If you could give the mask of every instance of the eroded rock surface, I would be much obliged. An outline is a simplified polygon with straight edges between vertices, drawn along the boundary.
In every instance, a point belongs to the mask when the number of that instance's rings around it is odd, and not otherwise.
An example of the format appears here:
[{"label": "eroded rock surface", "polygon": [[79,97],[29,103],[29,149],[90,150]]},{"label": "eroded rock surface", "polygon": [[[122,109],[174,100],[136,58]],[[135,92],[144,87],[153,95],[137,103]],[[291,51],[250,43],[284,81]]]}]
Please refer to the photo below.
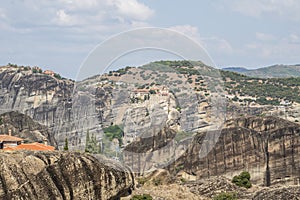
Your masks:
[{"label": "eroded rock surface", "polygon": [[2,121],[2,125],[0,125],[0,134],[8,134],[10,131],[12,136],[16,136],[21,138],[30,143],[33,142],[42,142],[47,141],[48,144],[56,147],[57,145],[56,141],[53,134],[52,133],[47,126],[41,124],[35,121],[30,117],[21,113],[15,111],[11,111],[0,115],[0,117]]},{"label": "eroded rock surface", "polygon": [[126,169],[122,168],[115,163],[100,158],[97,159],[88,154],[72,153],[50,152],[14,152],[10,153],[4,152],[0,152],[0,172],[0,199],[60,199],[101,199],[105,200],[110,199],[117,199],[121,196],[125,195],[130,192],[134,184],[134,180],[131,172]]},{"label": "eroded rock surface", "polygon": [[[283,182],[285,184],[298,184],[300,177],[300,161],[299,157],[300,147],[300,125],[275,117],[249,117],[228,121],[224,128],[221,132],[215,131],[207,132],[211,136],[206,139],[206,133],[200,133],[196,135],[191,145],[185,154],[177,161],[175,167],[170,165],[169,170],[183,169],[192,174],[197,174],[198,178],[202,178],[220,175],[224,175],[230,179],[244,170],[249,171],[255,184],[264,185],[270,185]],[[211,151],[204,157],[199,157],[200,150],[203,152],[210,149],[212,147]],[[217,137],[219,133],[221,137]]]}]

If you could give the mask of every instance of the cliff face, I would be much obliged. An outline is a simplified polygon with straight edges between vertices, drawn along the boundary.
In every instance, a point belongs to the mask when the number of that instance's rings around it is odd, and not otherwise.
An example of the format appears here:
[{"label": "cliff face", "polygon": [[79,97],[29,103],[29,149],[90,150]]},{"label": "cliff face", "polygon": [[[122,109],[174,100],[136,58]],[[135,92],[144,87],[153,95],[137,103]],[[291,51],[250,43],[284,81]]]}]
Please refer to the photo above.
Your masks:
[{"label": "cliff face", "polygon": [[13,112],[8,112],[0,115],[1,120],[3,124],[1,125],[0,126],[0,134],[6,134],[10,131],[13,136],[21,137],[23,139],[28,142],[42,142],[47,141],[49,145],[56,146],[57,144],[53,134],[49,130],[45,125],[42,125],[35,121],[31,118],[28,116],[18,112],[12,111]]},{"label": "cliff face", "polygon": [[35,153],[31,152],[5,153],[0,151],[0,156],[1,164],[0,168],[1,172],[0,177],[0,199],[60,199],[118,199],[118,197],[125,195],[133,189],[134,181],[131,172],[123,168],[118,167],[118,164],[113,163],[114,169],[111,163],[106,160],[99,160],[87,154],[71,153],[47,152],[43,153],[41,152]]},{"label": "cliff face", "polygon": [[210,142],[205,141],[205,137],[206,133],[200,133],[196,135],[192,144],[185,154],[177,161],[175,165],[169,167],[174,170],[182,168],[191,173],[197,174],[198,177],[201,178],[218,175],[224,175],[230,178],[244,170],[249,171],[252,177],[252,181],[257,184],[266,185],[270,185],[282,182],[289,184],[298,184],[300,179],[300,161],[299,157],[300,147],[300,126],[294,123],[289,122],[282,119],[271,117],[252,117],[248,118],[244,118],[228,121],[226,125],[227,127],[222,130],[219,139],[213,137],[219,133],[215,132],[208,132],[211,136],[211,140],[217,140],[216,144],[205,158],[199,158],[199,151],[205,151],[206,148],[209,149]]},{"label": "cliff face", "polygon": [[[71,81],[66,79],[60,80],[54,77],[48,75],[37,73],[32,73],[32,71],[23,71],[17,68],[7,68],[7,69],[0,71],[0,114],[12,111],[17,111],[30,117],[34,120],[48,127],[54,138],[53,133],[57,131],[62,122],[68,123],[69,117],[66,111],[71,105],[72,100],[70,99],[74,83]],[[18,128],[23,129],[23,126]],[[53,144],[54,142],[49,141]]]},{"label": "cliff face", "polygon": [[[12,110],[17,111],[31,117],[34,120],[48,127],[56,140],[58,148],[62,149],[65,139],[68,138],[70,149],[80,150],[84,150],[87,131],[96,137],[98,143],[100,144],[103,137],[103,128],[113,125],[119,125],[124,130],[124,144],[129,143],[135,139],[137,135],[155,132],[156,135],[161,129],[177,125],[176,129],[188,132],[194,132],[198,130],[209,126],[213,123],[211,117],[207,115],[210,103],[204,95],[196,94],[190,91],[186,92],[186,83],[184,83],[185,78],[175,73],[168,73],[163,75],[168,79],[174,79],[169,83],[173,88],[161,86],[161,94],[151,94],[148,100],[144,100],[144,96],[139,96],[139,102],[132,101],[132,92],[146,83],[150,84],[152,82],[150,78],[146,81],[142,78],[144,73],[151,77],[153,71],[138,69],[140,68],[133,69],[135,75],[126,74],[121,76],[96,76],[77,83],[66,79],[60,80],[54,77],[48,75],[8,67],[0,71],[0,113],[8,112]],[[182,88],[182,91],[175,94],[169,91]],[[155,73],[152,78],[156,77]]]}]

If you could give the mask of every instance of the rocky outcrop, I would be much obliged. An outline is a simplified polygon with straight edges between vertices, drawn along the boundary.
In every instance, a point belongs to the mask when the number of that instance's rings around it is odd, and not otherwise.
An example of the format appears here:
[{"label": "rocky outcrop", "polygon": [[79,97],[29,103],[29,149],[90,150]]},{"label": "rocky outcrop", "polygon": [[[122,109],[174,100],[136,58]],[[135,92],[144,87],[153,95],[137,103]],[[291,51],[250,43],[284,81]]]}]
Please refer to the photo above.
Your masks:
[{"label": "rocky outcrop", "polygon": [[289,187],[270,188],[265,188],[255,193],[252,199],[255,200],[265,200],[271,199],[290,200],[299,200],[300,194],[300,187],[298,186],[291,186]]},{"label": "rocky outcrop", "polygon": [[[190,147],[187,151],[181,158],[177,160],[175,165],[169,166],[169,169],[176,172],[176,169],[185,169],[188,173],[197,174],[198,178],[202,178],[220,175],[224,175],[230,179],[244,170],[249,171],[252,177],[252,181],[256,184],[269,186],[270,185],[282,182],[286,184],[298,184],[300,179],[300,161],[299,157],[300,147],[300,125],[279,118],[271,117],[251,117],[249,118],[242,118],[228,121],[224,129],[220,132],[216,131],[212,131],[205,133],[200,133],[196,135]],[[207,151],[206,150],[210,152],[205,157],[199,157],[199,153]],[[209,137],[205,136],[209,133]],[[221,137],[217,137],[219,133]],[[210,151],[210,147],[214,147]]]},{"label": "rocky outcrop", "polygon": [[198,195],[199,196],[204,196],[208,198],[212,198],[221,193],[234,193],[237,195],[238,199],[251,199],[250,191],[248,193],[247,189],[239,187],[230,182],[231,181],[221,176],[216,176],[218,177],[214,177],[191,182],[184,183],[185,186],[193,193]]},{"label": "rocky outcrop", "polygon": [[[29,117],[43,125],[48,126],[53,138],[56,132],[58,132],[62,124],[68,124],[70,120],[68,110],[72,104],[71,96],[74,84],[72,80],[64,79],[60,80],[52,76],[40,73],[34,73],[30,70],[21,70],[21,68],[8,67],[0,71],[0,114],[12,111],[17,111]],[[50,141],[54,146],[54,141]],[[21,126],[20,129],[24,129]]]},{"label": "rocky outcrop", "polygon": [[53,134],[49,130],[49,128],[44,125],[42,125],[34,120],[28,116],[18,112],[14,111],[10,112],[8,112],[0,115],[0,117],[2,121],[2,125],[0,125],[0,134],[8,134],[10,130],[11,134],[11,135],[19,137],[30,143],[35,142],[46,142],[50,145],[55,146],[57,146],[57,144]]},{"label": "rocky outcrop", "polygon": [[[212,122],[207,115],[207,111],[210,103],[206,97],[202,94],[195,94],[192,88],[186,88],[186,77],[180,76],[174,72],[164,74],[165,79],[171,88],[163,86],[164,90],[164,94],[150,95],[147,101],[144,101],[144,96],[137,102],[132,102],[130,98],[131,92],[145,84],[145,80],[142,79],[143,74],[149,74],[148,82],[157,76],[153,71],[145,70],[138,68],[130,69],[127,74],[120,76],[111,76],[107,75],[99,76],[95,76],[79,82],[75,82],[67,79],[60,79],[41,73],[34,73],[30,70],[26,70],[16,67],[6,67],[0,70],[0,114],[14,110],[24,114],[30,117],[34,120],[48,127],[56,139],[58,148],[62,149],[66,138],[68,138],[69,144],[69,148],[73,150],[84,150],[87,131],[96,137],[97,142],[100,144],[103,137],[103,128],[113,125],[118,125],[122,127],[124,134],[124,144],[130,143],[137,136],[141,134],[148,134],[144,131],[157,132],[165,127],[173,126],[177,126],[177,129],[187,132],[194,132],[202,128],[210,126]],[[136,75],[133,75],[133,70]]]},{"label": "rocky outcrop", "polygon": [[216,176],[218,177],[213,177],[192,182],[188,182],[183,184],[189,191],[195,194],[200,197],[206,197],[210,199],[214,198],[216,196],[221,193],[229,193],[237,195],[237,199],[248,200],[252,199],[253,200],[264,200],[275,199],[290,200],[288,199],[294,200],[299,199],[300,193],[300,186],[292,186],[270,187],[262,187],[254,186],[249,189],[242,188],[235,185],[227,178],[220,176]]},{"label": "rocky outcrop", "polygon": [[0,199],[26,199],[30,200],[37,199],[78,199],[116,199],[127,194],[133,188],[134,182],[133,176],[130,171],[121,167],[116,163],[100,158],[97,159],[90,155],[77,153],[43,152],[15,152],[9,153],[0,152],[0,158],[1,162],[0,169]]}]

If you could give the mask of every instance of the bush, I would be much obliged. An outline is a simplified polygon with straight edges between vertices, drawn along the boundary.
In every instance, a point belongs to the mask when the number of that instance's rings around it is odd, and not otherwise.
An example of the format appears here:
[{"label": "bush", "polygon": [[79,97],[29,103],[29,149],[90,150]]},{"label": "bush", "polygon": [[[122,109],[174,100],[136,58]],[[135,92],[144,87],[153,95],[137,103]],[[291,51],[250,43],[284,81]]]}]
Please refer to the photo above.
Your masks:
[{"label": "bush", "polygon": [[147,194],[142,194],[144,195],[135,195],[130,199],[133,200],[152,200],[153,199],[151,195]]},{"label": "bush", "polygon": [[103,129],[104,132],[106,137],[111,141],[115,138],[117,138],[119,140],[119,144],[121,147],[122,142],[123,130],[117,125],[113,125]]},{"label": "bush", "polygon": [[233,183],[238,186],[240,187],[249,188],[253,185],[251,184],[250,179],[251,177],[249,172],[243,171],[245,172],[240,173],[240,175],[236,176],[233,177],[232,182]]},{"label": "bush", "polygon": [[61,75],[56,73],[55,72],[54,77],[60,80],[62,79]]},{"label": "bush", "polygon": [[156,186],[158,186],[162,184],[161,179],[160,178],[156,178],[152,180],[153,184]]},{"label": "bush", "polygon": [[141,178],[137,178],[137,182],[141,185],[143,185],[149,180],[143,177],[139,177]]},{"label": "bush", "polygon": [[235,193],[228,193],[222,192],[224,193],[221,193],[214,197],[213,200],[237,200],[237,194]]}]

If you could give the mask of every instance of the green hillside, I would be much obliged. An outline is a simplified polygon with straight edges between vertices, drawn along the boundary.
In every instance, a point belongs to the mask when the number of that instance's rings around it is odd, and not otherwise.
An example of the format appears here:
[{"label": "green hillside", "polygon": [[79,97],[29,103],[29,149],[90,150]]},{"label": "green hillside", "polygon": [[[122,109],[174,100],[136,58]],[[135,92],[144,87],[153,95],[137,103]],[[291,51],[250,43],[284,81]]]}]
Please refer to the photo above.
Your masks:
[{"label": "green hillside", "polygon": [[[242,74],[224,70],[218,70],[208,66],[198,61],[181,61],[158,61],[147,64],[137,68],[141,71],[135,75],[142,76],[144,81],[152,80],[157,84],[164,84],[173,85],[178,88],[181,86],[177,84],[179,82],[183,84],[183,82],[171,77],[173,72],[179,76],[187,79],[184,84],[192,88],[197,92],[203,92],[204,90],[206,96],[209,96],[212,92],[216,92],[216,85],[220,84],[218,76],[223,79],[223,85],[225,92],[230,100],[246,105],[252,102],[262,105],[279,105],[283,101],[300,103],[300,77],[278,78],[257,78]],[[277,74],[286,77],[290,76],[290,70],[292,67],[283,68],[279,66],[273,66],[268,68],[260,69],[260,72],[269,73],[273,70],[273,75]],[[114,72],[110,72],[111,75],[117,76],[121,76],[131,71],[130,68],[126,68],[126,70],[122,69]],[[149,76],[144,75],[144,70],[153,71]],[[206,77],[216,77],[212,79],[203,78]],[[300,66],[295,66],[294,71]],[[151,77],[152,73],[156,77]],[[147,84],[143,86],[147,88]]]},{"label": "green hillside", "polygon": [[240,97],[249,96],[255,98],[257,103],[264,105],[279,105],[281,101],[285,100],[287,101],[300,103],[300,77],[294,78],[296,77],[286,78],[270,78],[266,79],[258,78],[253,78],[233,72],[226,71],[222,71],[221,73],[224,81],[225,89],[229,95],[233,95],[237,96],[233,99],[236,101],[243,101],[245,102],[250,101],[254,101],[250,98],[238,98]]},{"label": "green hillside", "polygon": [[233,67],[229,68],[224,68],[224,70],[229,71],[240,73],[248,76],[260,78],[281,78],[296,77],[300,77],[300,65],[274,65],[272,66],[266,67],[252,70],[243,68],[245,70],[240,70],[242,69],[238,67],[236,68]]}]

